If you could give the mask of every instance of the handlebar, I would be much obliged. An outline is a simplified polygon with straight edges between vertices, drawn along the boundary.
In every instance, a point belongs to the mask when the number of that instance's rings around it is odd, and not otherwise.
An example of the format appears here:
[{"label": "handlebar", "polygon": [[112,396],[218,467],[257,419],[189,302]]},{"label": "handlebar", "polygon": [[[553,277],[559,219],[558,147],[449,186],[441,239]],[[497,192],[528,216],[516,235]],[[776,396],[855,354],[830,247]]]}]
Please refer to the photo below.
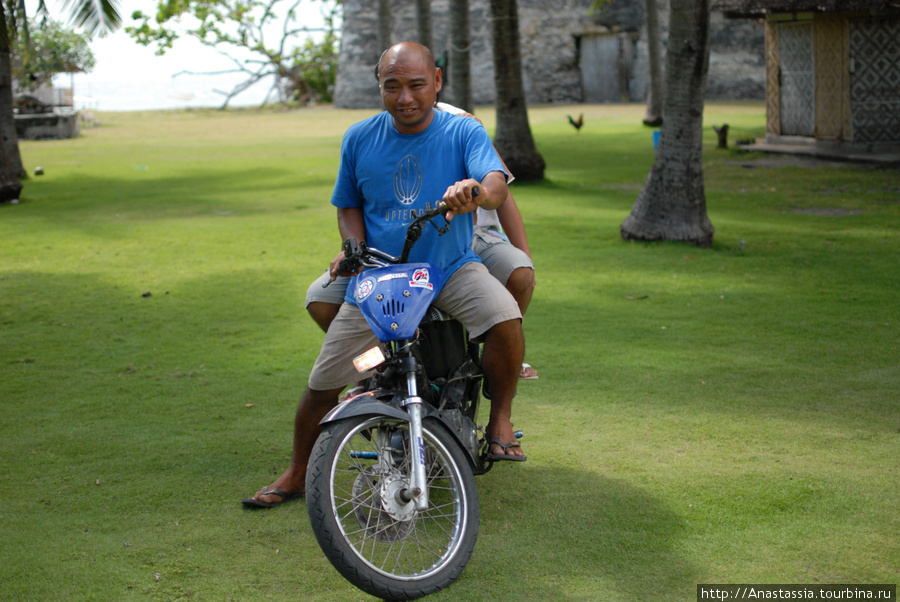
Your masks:
[{"label": "handlebar", "polygon": [[[403,248],[399,257],[392,256],[377,249],[368,247],[365,241],[358,241],[353,238],[344,240],[342,246],[345,257],[339,264],[337,273],[356,272],[363,267],[374,268],[394,264],[407,263],[412,248],[421,236],[424,225],[429,222],[437,229],[439,237],[449,230],[450,223],[446,222],[444,226],[439,227],[431,221],[438,216],[445,216],[450,210],[449,206],[443,201],[438,201],[433,209],[427,211],[415,219],[407,229]],[[481,194],[480,188],[476,185],[472,190],[473,199]],[[323,289],[332,282],[330,280],[323,283]]]}]

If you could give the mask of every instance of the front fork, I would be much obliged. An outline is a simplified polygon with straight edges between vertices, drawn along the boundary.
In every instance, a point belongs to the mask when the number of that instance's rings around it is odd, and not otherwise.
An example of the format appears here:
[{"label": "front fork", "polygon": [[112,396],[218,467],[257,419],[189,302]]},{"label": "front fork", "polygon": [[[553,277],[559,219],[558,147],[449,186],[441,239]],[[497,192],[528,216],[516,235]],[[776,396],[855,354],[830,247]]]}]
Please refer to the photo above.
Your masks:
[{"label": "front fork", "polygon": [[422,400],[418,395],[416,377],[413,358],[408,358],[408,362],[406,374],[408,395],[403,404],[409,414],[410,449],[411,455],[410,461],[411,471],[410,487],[403,496],[415,501],[416,509],[422,512],[428,508],[429,495],[426,480],[426,458],[422,424]]}]

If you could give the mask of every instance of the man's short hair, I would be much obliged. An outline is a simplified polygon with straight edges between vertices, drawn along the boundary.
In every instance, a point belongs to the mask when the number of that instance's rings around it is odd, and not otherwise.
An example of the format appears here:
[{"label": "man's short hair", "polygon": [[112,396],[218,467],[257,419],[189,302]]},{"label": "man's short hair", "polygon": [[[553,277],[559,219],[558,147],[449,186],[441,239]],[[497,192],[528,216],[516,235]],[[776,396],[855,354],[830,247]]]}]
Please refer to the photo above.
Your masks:
[{"label": "man's short hair", "polygon": [[[388,47],[381,55],[378,61],[374,67],[374,74],[376,81],[380,82],[380,78],[379,69],[384,57],[390,50],[396,46],[406,42],[399,42]],[[423,46],[422,47],[427,54],[426,55],[430,60],[433,65],[435,63],[431,50],[424,46]]]}]

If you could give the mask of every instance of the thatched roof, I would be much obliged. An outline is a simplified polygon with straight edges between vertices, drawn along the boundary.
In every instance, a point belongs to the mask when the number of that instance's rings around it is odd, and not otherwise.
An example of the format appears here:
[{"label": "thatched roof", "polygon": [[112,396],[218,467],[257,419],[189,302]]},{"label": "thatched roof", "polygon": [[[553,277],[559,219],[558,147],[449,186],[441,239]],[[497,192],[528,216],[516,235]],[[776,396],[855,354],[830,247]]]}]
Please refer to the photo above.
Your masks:
[{"label": "thatched roof", "polygon": [[864,11],[879,14],[900,14],[900,0],[711,0],[711,6],[713,10],[724,12],[727,16],[736,17],[762,17],[768,14],[791,12],[849,12]]}]

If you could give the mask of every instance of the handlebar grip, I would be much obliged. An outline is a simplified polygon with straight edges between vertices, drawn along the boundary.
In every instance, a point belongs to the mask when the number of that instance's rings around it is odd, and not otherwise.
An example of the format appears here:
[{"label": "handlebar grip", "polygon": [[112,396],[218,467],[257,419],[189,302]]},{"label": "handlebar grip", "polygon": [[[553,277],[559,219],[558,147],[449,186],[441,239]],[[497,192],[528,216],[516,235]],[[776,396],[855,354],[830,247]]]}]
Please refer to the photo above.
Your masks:
[{"label": "handlebar grip", "polygon": [[[450,209],[444,201],[439,201],[436,205],[437,211],[441,214],[445,214]],[[472,195],[473,199],[477,197],[481,194],[481,190],[478,186],[474,186],[472,190]]]}]

